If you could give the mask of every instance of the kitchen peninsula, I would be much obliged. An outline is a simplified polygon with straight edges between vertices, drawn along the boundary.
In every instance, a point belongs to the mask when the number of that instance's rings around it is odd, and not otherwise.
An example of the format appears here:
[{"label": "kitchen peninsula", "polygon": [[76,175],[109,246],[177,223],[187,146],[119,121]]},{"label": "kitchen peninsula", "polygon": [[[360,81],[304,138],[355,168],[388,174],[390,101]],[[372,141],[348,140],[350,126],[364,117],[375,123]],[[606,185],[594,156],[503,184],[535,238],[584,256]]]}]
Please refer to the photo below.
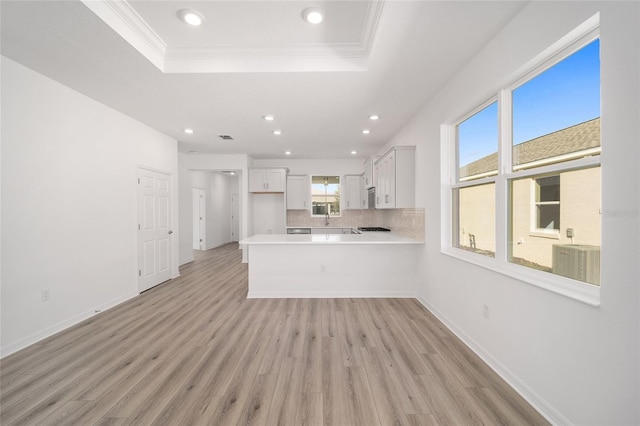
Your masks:
[{"label": "kitchen peninsula", "polygon": [[415,297],[417,270],[421,252],[424,248],[424,241],[390,232],[366,232],[361,234],[288,234],[255,235],[239,242],[248,250],[249,276],[248,298],[325,298],[348,297]]}]

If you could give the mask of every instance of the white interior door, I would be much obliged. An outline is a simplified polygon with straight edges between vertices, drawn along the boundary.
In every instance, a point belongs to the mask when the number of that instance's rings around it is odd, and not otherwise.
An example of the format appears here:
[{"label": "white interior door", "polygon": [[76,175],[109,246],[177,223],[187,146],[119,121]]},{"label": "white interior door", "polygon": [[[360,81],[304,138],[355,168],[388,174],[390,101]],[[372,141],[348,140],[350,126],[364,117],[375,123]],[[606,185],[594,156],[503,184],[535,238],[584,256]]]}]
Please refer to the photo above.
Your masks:
[{"label": "white interior door", "polygon": [[206,245],[205,239],[206,213],[205,207],[206,203],[206,193],[204,189],[193,188],[193,249],[198,250],[204,250]]},{"label": "white interior door", "polygon": [[231,241],[235,242],[239,241],[239,194],[232,194],[231,197],[231,222],[232,226],[231,227],[232,235]]},{"label": "white interior door", "polygon": [[138,266],[139,270],[138,289],[142,292],[171,278],[171,218],[170,175],[140,168],[138,174]]}]

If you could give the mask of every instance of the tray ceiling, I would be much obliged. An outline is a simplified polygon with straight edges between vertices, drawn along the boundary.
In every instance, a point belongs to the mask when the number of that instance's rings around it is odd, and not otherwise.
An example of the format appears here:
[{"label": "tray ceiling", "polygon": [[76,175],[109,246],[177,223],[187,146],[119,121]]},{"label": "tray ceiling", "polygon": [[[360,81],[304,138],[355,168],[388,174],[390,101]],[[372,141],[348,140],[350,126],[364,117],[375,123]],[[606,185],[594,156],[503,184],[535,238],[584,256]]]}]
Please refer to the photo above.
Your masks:
[{"label": "tray ceiling", "polygon": [[[180,1],[82,2],[78,0],[15,1],[1,0],[1,56],[17,62],[179,141],[180,152],[196,151],[201,154],[246,154],[256,158],[285,158],[285,152],[292,152],[288,158],[364,158],[381,150],[436,92],[521,10],[527,3],[496,1],[315,1]],[[205,16],[203,25],[193,29],[177,19],[177,10],[191,7]],[[302,9],[309,5],[324,8],[327,19],[314,27],[301,20]],[[267,113],[276,116],[272,122],[262,119]],[[232,140],[222,140],[218,135],[232,135]],[[381,117],[374,122],[368,118],[372,113]]]},{"label": "tray ceiling", "polygon": [[[366,69],[384,2],[344,1],[323,2],[321,8],[326,18],[322,25],[312,25],[302,20],[302,10],[316,6],[318,2],[292,1],[277,2],[211,1],[145,1],[83,0],[84,4],[159,69],[165,73],[240,72],[360,71]],[[195,10],[204,18],[201,26],[191,27],[178,18],[179,12],[185,9]]]}]

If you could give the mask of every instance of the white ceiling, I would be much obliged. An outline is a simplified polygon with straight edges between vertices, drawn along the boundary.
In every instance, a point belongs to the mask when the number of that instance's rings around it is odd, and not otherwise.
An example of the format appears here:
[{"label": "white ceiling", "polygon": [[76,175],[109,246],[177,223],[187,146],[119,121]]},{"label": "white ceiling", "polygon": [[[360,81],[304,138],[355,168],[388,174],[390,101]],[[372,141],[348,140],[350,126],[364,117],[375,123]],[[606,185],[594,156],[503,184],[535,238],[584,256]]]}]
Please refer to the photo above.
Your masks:
[{"label": "white ceiling", "polygon": [[[178,140],[181,152],[218,153],[245,153],[257,158],[283,158],[286,150],[292,151],[291,158],[350,158],[353,149],[361,159],[378,151],[459,68],[467,62],[523,7],[524,2],[399,1],[375,2],[353,1],[129,1],[40,1],[1,1],[1,54],[130,116]],[[204,15],[204,24],[196,29],[177,20],[178,10],[192,8]],[[326,11],[325,21],[315,27],[302,21],[301,10],[311,5]],[[273,123],[262,120],[265,113],[277,116]],[[231,134],[233,141],[220,140],[218,134]],[[367,118],[372,112],[381,115],[375,123]],[[183,128],[194,128],[194,135],[185,135]],[[371,128],[371,135],[362,135],[363,128]],[[283,130],[281,136],[272,135],[274,129]]]}]

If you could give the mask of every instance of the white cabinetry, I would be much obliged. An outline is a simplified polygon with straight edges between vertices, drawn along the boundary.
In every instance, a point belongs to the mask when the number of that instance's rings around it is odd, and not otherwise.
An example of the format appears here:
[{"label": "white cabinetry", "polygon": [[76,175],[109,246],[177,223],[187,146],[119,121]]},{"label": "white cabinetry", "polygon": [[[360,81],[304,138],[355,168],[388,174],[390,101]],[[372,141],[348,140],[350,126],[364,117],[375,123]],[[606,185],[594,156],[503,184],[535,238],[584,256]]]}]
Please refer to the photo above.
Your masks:
[{"label": "white cabinetry", "polygon": [[369,191],[367,187],[366,189],[364,174],[360,174],[360,208],[363,209],[368,209],[368,193]]},{"label": "white cabinetry", "polygon": [[364,171],[362,175],[363,176],[364,190],[375,186],[374,171],[374,157],[369,157],[364,164]]},{"label": "white cabinetry", "polygon": [[286,173],[286,169],[282,168],[258,168],[254,169],[249,169],[249,192],[255,193],[266,192],[268,193],[285,192]]},{"label": "white cabinetry", "polygon": [[411,208],[415,206],[415,147],[411,146],[401,146],[393,148],[375,162],[376,196],[376,208]]},{"label": "white cabinetry", "polygon": [[342,209],[361,209],[361,186],[360,175],[344,175],[344,192],[343,201],[344,203]]},{"label": "white cabinetry", "polygon": [[310,193],[311,193],[308,175],[289,175],[287,178],[287,188],[286,193],[287,209],[298,210],[308,210],[310,205],[309,201]]}]

